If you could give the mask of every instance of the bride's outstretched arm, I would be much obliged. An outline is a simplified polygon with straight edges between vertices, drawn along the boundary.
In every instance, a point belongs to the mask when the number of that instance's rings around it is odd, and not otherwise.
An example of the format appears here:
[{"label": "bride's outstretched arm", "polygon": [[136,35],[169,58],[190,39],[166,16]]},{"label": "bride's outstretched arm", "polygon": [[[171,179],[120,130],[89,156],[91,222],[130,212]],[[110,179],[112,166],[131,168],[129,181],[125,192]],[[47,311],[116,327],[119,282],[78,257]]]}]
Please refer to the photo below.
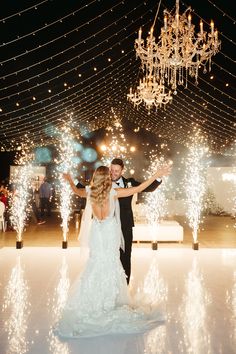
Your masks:
[{"label": "bride's outstretched arm", "polygon": [[63,173],[63,175],[64,179],[68,181],[74,193],[81,197],[82,198],[86,198],[87,196],[87,194],[85,188],[77,188],[74,183],[72,179],[70,174],[66,173]]},{"label": "bride's outstretched arm", "polygon": [[136,193],[142,192],[145,189],[158,178],[169,175],[171,171],[171,165],[166,165],[157,170],[157,171],[155,174],[145,181],[138,186],[129,188],[116,188],[117,193],[117,197],[120,198],[130,196]]}]

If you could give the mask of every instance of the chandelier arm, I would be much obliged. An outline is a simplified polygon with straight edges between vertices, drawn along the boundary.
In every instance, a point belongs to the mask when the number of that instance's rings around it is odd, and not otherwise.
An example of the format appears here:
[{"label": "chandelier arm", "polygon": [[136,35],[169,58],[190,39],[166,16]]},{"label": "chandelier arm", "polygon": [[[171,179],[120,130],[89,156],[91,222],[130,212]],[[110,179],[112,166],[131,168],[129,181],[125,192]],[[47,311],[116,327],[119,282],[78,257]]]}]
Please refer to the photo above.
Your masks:
[{"label": "chandelier arm", "polygon": [[[219,32],[220,35],[225,38],[232,44],[236,45],[236,42],[234,41],[223,33],[221,32]],[[192,10],[196,16],[202,20],[205,24],[209,25],[209,23],[204,19],[194,10]],[[181,2],[185,7],[188,6],[183,0],[181,0]]]}]

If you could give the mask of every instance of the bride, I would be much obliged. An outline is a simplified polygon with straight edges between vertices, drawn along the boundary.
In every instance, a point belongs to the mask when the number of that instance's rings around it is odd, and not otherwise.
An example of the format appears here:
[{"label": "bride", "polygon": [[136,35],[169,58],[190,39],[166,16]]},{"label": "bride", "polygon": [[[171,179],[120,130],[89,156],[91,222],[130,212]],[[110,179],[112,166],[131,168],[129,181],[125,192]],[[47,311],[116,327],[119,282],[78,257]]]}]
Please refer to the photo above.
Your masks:
[{"label": "bride", "polygon": [[83,189],[77,189],[69,174],[64,174],[64,178],[69,182],[72,189],[78,196],[87,198],[87,204],[90,204],[92,215],[88,241],[89,255],[85,268],[71,291],[64,309],[60,320],[56,326],[56,332],[60,337],[69,338],[74,338],[91,337],[110,334],[118,334],[139,333],[153,328],[164,322],[164,318],[156,308],[150,305],[140,306],[131,303],[124,271],[120,261],[120,248],[122,244],[122,235],[119,222],[117,215],[118,198],[126,197],[142,191],[146,188],[157,178],[169,174],[170,168],[168,165],[160,169],[150,178],[138,186],[130,188],[120,188],[113,189],[109,168],[104,166],[99,166],[94,173],[90,186]]}]

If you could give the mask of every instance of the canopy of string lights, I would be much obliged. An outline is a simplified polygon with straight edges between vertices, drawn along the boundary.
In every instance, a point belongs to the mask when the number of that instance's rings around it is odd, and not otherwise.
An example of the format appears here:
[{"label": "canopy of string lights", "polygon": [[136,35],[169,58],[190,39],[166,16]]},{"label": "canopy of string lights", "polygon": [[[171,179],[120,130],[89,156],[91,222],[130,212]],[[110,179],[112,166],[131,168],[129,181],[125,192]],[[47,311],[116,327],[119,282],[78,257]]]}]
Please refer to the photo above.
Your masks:
[{"label": "canopy of string lights", "polygon": [[[202,3],[196,0],[179,0],[179,12],[184,13],[191,5],[191,30],[201,31],[213,28],[210,20],[214,20],[214,35],[221,43],[220,51],[211,58],[211,70],[206,72],[203,64],[198,67],[198,83],[190,76],[186,77],[187,85],[178,86],[169,103],[147,110],[144,104],[140,104],[136,108],[127,98],[131,87],[137,87],[143,78],[141,59],[136,57],[135,42],[141,27],[143,38],[147,38],[156,14],[159,1],[129,0],[74,0],[68,1],[44,0],[18,1],[1,3],[0,35],[1,39],[0,131],[1,151],[14,150],[25,136],[29,136],[36,146],[53,143],[55,130],[60,127],[71,114],[75,123],[75,134],[81,135],[86,131],[92,131],[109,126],[112,108],[121,121],[129,122],[140,128],[150,130],[159,136],[177,143],[185,144],[193,128],[197,125],[208,139],[210,147],[216,152],[230,151],[235,142],[236,123],[235,114],[235,48],[236,43],[233,37],[236,21],[233,17],[233,2],[222,3],[217,0],[207,0]],[[175,0],[162,0],[160,6],[153,30],[153,34],[157,40],[163,28],[168,25],[163,14],[168,13],[169,17],[175,14]],[[167,83],[165,87],[167,94],[171,88]]]}]

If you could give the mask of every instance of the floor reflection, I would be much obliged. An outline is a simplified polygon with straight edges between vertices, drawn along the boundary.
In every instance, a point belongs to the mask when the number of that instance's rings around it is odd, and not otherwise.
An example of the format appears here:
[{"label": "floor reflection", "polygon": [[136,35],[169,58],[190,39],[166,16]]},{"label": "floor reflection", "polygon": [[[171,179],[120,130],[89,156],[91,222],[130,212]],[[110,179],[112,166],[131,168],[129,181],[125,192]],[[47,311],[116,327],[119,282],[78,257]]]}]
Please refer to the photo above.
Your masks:
[{"label": "floor reflection", "polygon": [[[57,286],[56,286],[54,295],[48,305],[49,305],[48,309],[52,312],[53,325],[58,321],[61,315],[62,310],[66,303],[70,286],[70,282],[68,274],[68,266],[65,255],[64,255],[62,259],[62,264],[58,274],[60,274]],[[50,352],[54,354],[69,354],[70,352],[68,344],[65,342],[60,341],[58,337],[54,335],[53,330],[53,326],[51,326],[49,332],[48,339]]]},{"label": "floor reflection", "polygon": [[230,337],[233,343],[235,341],[236,343],[236,272],[235,270],[232,276],[233,277],[232,284],[232,289],[231,291],[229,290],[226,291],[226,303],[229,310],[231,314],[230,322],[232,323],[232,328],[234,329]]},{"label": "floor reflection", "polygon": [[151,303],[161,303],[165,302],[166,304],[168,293],[168,288],[166,283],[160,274],[158,264],[158,256],[156,253],[153,258],[149,268],[146,276],[145,277],[143,287],[143,291],[146,296]]},{"label": "floor reflection", "polygon": [[[160,273],[159,268],[159,264],[158,253],[154,252],[156,253],[152,253],[152,258],[146,274],[142,282],[140,282],[137,288],[136,293],[133,293],[133,297],[135,298],[135,302],[142,304],[143,303],[156,305],[160,308],[160,312],[166,313],[166,304],[168,296],[168,288],[167,284],[164,280]],[[165,349],[166,341],[166,324],[160,326],[142,336],[143,341],[142,346],[139,347],[139,352],[142,353],[142,349],[144,353],[154,354],[163,353]]]},{"label": "floor reflection", "polygon": [[28,284],[26,280],[24,270],[21,264],[21,258],[19,255],[17,258],[16,266],[12,269],[8,284],[6,286],[2,310],[5,314],[9,312],[9,317],[5,321],[4,328],[7,333],[8,337],[8,347],[7,354],[24,354],[28,352],[29,348],[29,343],[26,338],[26,333],[28,328],[27,324],[30,312],[29,293],[29,289]]},{"label": "floor reflection", "polygon": [[207,317],[206,319],[207,307],[210,302],[210,298],[206,290],[202,275],[198,264],[198,260],[197,256],[193,258],[192,269],[188,273],[185,283],[185,289],[182,303],[180,307],[180,318],[182,319],[183,331],[184,331],[183,340],[179,345],[179,349],[184,353],[195,353],[193,354],[211,353],[211,341],[209,332],[207,326]]},{"label": "floor reflection", "polygon": [[118,335],[76,340],[60,341],[53,333],[52,327],[58,320],[67,299],[69,288],[78,275],[78,249],[69,249],[65,252],[55,248],[43,248],[39,249],[26,247],[19,252],[12,248],[4,248],[0,250],[0,270],[0,287],[1,312],[0,319],[0,354],[134,354],[177,354],[181,353],[208,354],[235,354],[236,340],[236,249],[200,249],[197,253],[191,249],[161,249],[156,252],[141,248],[133,250],[133,294],[139,289],[140,300],[143,294],[153,303],[159,302],[164,305],[164,311],[167,315],[166,323],[143,335]]},{"label": "floor reflection", "polygon": [[165,326],[161,326],[153,330],[144,337],[146,337],[145,342],[145,349],[144,353],[153,354],[158,354],[165,353],[166,343],[166,335],[167,331],[166,330],[166,326],[164,325]]}]

